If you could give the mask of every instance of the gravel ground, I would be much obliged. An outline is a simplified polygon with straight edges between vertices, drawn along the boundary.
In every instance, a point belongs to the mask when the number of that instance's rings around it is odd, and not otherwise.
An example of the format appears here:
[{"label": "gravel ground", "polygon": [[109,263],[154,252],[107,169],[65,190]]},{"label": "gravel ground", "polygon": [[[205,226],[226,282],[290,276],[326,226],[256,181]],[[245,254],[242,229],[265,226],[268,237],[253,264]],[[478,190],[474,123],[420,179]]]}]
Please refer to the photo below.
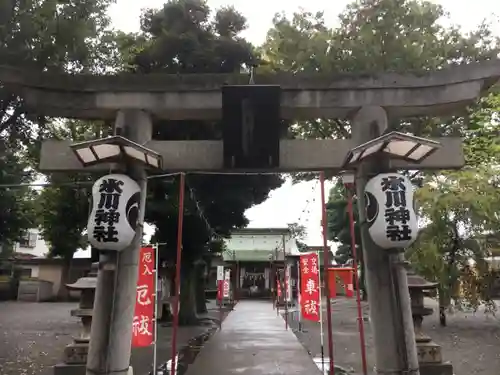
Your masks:
[{"label": "gravel ground", "polygon": [[[53,375],[52,366],[61,362],[65,346],[72,342],[72,336],[79,334],[80,326],[78,319],[70,316],[70,310],[78,306],[74,303],[34,303],[12,302],[0,302],[0,375]],[[150,371],[153,353],[152,347],[134,349],[132,355],[132,365],[134,369],[134,374],[145,375]],[[159,326],[158,360],[160,364],[170,359],[171,328]],[[209,326],[199,326],[197,327],[180,327],[178,335],[178,346],[182,347],[194,336],[201,334],[207,330]],[[209,315],[218,318],[218,311],[210,310]],[[208,309],[214,308],[213,303],[207,305]]]},{"label": "gravel ground", "polygon": [[[453,363],[455,375],[488,375],[497,374],[500,367],[500,316],[493,316],[478,310],[478,313],[466,312],[456,312],[447,316],[447,327],[440,327],[437,313],[424,319],[423,327],[425,333],[432,337],[435,342],[441,345],[444,360]],[[341,366],[351,372],[362,373],[358,327],[356,318],[357,314],[355,299],[336,299],[332,305],[332,317],[335,364]],[[305,333],[296,332],[297,336],[313,357],[319,357],[321,353],[320,336],[320,325],[312,322],[304,322]],[[369,322],[365,322],[365,328],[367,339],[367,356],[369,373],[375,364],[372,335]],[[430,307],[438,307],[434,300],[430,300],[425,303]],[[368,306],[363,303],[363,314],[368,317]],[[296,327],[297,323],[294,319],[290,319],[292,325]],[[325,334],[325,353],[327,353],[327,338]]]}]

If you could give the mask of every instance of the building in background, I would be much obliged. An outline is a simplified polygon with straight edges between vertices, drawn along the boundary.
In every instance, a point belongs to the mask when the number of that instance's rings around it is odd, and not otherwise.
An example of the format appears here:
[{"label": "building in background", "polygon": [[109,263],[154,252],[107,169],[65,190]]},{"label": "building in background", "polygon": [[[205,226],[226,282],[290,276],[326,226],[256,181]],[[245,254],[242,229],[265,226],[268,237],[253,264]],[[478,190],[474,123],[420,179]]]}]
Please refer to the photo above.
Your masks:
[{"label": "building in background", "polygon": [[[15,256],[21,254],[18,258],[23,256],[27,258],[35,257],[38,258],[47,258],[49,254],[49,246],[42,236],[41,231],[37,228],[29,228],[26,232],[14,245],[13,251]],[[78,249],[74,254],[73,258],[90,258],[91,254],[89,246],[87,249]]]},{"label": "building in background", "polygon": [[14,272],[20,276],[18,292],[16,293],[17,299],[28,301],[37,301],[52,300],[60,298],[67,299],[68,293],[64,285],[75,281],[79,278],[87,274],[90,269],[90,247],[87,249],[78,249],[69,264],[61,258],[49,258],[49,245],[43,238],[41,232],[38,228],[30,228],[26,232],[13,246],[13,253],[9,256],[9,261],[15,268],[7,267],[4,271],[8,273],[4,277],[14,277]]},{"label": "building in background", "polygon": [[14,244],[14,253],[18,253],[27,255],[35,257],[45,257],[48,255],[49,251],[47,244],[43,238],[39,229],[35,228],[32,228],[27,230],[25,234],[20,238],[18,242]]}]

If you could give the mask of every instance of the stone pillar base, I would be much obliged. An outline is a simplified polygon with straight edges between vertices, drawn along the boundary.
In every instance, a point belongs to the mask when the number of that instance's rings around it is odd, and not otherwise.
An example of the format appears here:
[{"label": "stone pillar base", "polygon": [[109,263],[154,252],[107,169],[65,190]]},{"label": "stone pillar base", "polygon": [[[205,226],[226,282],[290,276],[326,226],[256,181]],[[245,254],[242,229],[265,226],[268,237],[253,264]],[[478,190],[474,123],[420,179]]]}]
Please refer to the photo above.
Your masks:
[{"label": "stone pillar base", "polygon": [[453,375],[453,368],[451,363],[431,363],[429,364],[419,364],[420,371],[420,375]]},{"label": "stone pillar base", "polygon": [[65,363],[73,365],[86,364],[89,347],[89,342],[77,342],[70,344],[65,348],[63,361]]},{"label": "stone pillar base", "polygon": [[86,365],[84,364],[68,364],[62,363],[54,366],[54,375],[85,375],[86,373]]}]

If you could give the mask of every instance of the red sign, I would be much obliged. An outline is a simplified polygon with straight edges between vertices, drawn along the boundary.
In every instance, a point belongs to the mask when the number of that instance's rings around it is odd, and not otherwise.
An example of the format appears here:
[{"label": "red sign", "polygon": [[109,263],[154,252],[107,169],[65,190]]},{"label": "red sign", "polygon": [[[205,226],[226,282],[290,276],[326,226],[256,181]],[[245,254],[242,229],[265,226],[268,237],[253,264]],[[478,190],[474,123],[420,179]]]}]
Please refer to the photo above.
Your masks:
[{"label": "red sign", "polygon": [[139,273],[138,277],[135,310],[133,322],[133,326],[132,347],[144,347],[154,344],[154,323],[155,283],[155,250],[149,247],[141,248],[139,263]]},{"label": "red sign", "polygon": [[354,296],[353,278],[355,269],[351,268],[328,268],[328,279],[330,295],[329,298],[335,298],[337,294],[337,275],[340,282],[343,286],[346,297],[351,298]]},{"label": "red sign", "polygon": [[318,322],[320,321],[320,309],[319,276],[319,269],[318,256],[315,252],[300,256],[300,273],[301,283],[300,287],[301,293],[301,307],[302,317],[305,319]]},{"label": "red sign", "polygon": [[225,270],[225,275],[223,283],[223,297],[225,298],[229,298],[230,296],[230,270]]},{"label": "red sign", "polygon": [[288,302],[289,300],[290,295],[289,294],[289,273],[288,266],[284,266],[287,267],[284,271],[285,275],[284,280],[285,298],[285,301]]},{"label": "red sign", "polygon": [[223,297],[223,288],[224,280],[218,280],[217,283],[217,300],[222,301]]}]

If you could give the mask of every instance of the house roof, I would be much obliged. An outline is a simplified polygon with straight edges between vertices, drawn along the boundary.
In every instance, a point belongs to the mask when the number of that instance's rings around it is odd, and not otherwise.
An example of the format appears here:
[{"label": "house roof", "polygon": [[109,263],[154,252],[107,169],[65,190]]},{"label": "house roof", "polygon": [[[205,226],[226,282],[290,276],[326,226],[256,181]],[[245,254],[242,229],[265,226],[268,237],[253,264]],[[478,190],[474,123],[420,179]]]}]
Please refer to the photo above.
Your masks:
[{"label": "house roof", "polygon": [[[14,263],[24,265],[34,265],[47,264],[51,264],[55,265],[64,263],[64,258],[56,258],[36,257],[30,258],[13,259]],[[71,261],[72,264],[91,264],[90,258],[73,258]]]},{"label": "house roof", "polygon": [[283,239],[285,242],[285,252],[287,257],[301,255],[296,243],[288,228],[245,228],[241,230],[233,231],[231,237],[225,240],[227,250],[223,254],[224,261],[268,261],[272,259],[283,261],[284,257],[283,250]]},{"label": "house roof", "polygon": [[19,252],[14,252],[9,258],[9,260],[15,261],[30,260],[36,258],[36,256],[32,254]]}]

